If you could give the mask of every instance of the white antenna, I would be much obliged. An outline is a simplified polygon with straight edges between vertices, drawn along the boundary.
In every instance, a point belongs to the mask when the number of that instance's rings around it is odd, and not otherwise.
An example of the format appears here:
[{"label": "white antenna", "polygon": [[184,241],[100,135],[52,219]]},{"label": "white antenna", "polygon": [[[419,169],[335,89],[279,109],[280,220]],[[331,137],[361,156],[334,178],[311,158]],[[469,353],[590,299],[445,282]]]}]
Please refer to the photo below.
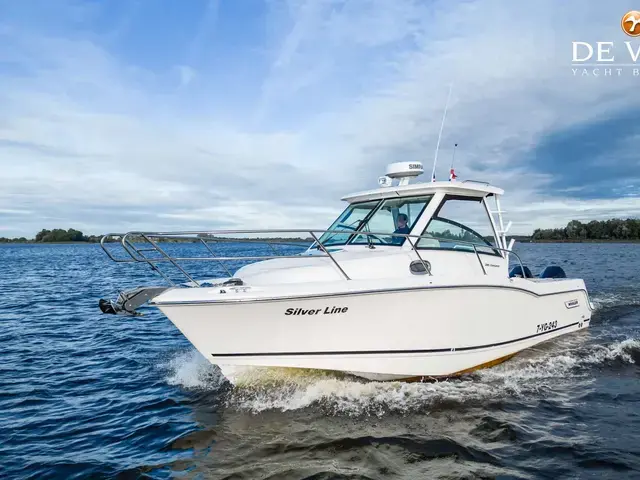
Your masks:
[{"label": "white antenna", "polygon": [[446,103],[442,121],[436,147],[434,162],[433,166],[431,182],[435,182],[435,175],[438,153],[439,147],[442,133],[446,117],[449,102],[452,90],[452,84],[450,84],[449,92]]}]

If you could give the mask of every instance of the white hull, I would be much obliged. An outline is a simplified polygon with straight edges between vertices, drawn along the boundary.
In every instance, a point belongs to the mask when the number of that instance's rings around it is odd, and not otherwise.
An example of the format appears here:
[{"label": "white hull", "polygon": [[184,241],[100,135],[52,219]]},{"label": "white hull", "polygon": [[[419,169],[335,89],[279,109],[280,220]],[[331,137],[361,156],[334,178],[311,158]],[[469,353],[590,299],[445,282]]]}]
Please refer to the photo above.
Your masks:
[{"label": "white hull", "polygon": [[207,295],[200,295],[200,300],[172,300],[170,291],[153,301],[201,353],[225,372],[243,366],[304,368],[345,372],[373,380],[407,379],[449,376],[491,365],[522,350],[555,337],[587,327],[592,311],[582,280],[536,281],[512,278],[490,284],[474,283],[463,286],[452,284],[409,285],[399,280],[395,291],[370,289],[373,282],[350,282],[350,292],[321,292],[285,298],[269,297],[267,288],[262,299],[250,298],[222,299],[215,288]]}]

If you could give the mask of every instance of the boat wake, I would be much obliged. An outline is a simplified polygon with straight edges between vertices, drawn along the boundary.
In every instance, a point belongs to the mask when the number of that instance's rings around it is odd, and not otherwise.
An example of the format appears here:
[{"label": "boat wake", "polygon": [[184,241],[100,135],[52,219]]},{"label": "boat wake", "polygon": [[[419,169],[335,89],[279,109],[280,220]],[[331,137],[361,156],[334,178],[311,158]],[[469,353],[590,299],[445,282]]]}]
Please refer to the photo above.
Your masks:
[{"label": "boat wake", "polygon": [[[588,337],[582,336],[562,338],[520,354],[504,364],[455,379],[418,383],[390,382],[370,382],[338,373],[309,370],[271,368],[250,368],[238,370],[234,379],[235,385],[225,395],[224,403],[228,408],[255,413],[270,411],[291,411],[315,407],[326,414],[355,416],[368,415],[377,417],[395,413],[427,412],[440,409],[451,409],[484,405],[488,401],[499,401],[509,398],[528,400],[543,399],[552,391],[556,401],[570,403],[580,398],[594,381],[592,368],[624,368],[640,363],[640,337],[623,339],[605,344],[588,343]],[[189,389],[218,389],[226,383],[218,368],[210,364],[195,349],[179,354],[169,361],[167,383]]]},{"label": "boat wake", "polygon": [[640,298],[634,290],[629,292],[605,293],[598,293],[591,296],[590,298],[595,308],[596,312],[610,307],[633,306],[640,305]]}]

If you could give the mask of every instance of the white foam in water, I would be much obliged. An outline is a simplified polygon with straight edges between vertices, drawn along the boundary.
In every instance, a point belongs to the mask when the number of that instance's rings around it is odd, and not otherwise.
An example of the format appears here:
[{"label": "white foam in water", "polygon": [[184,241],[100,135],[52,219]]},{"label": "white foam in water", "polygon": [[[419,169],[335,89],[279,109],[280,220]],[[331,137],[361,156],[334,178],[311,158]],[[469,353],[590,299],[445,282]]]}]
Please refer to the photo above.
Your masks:
[{"label": "white foam in water", "polygon": [[498,393],[493,385],[480,382],[453,380],[430,383],[379,382],[367,382],[342,378],[327,373],[319,377],[312,375],[295,375],[290,378],[282,377],[279,383],[270,382],[266,385],[244,383],[235,387],[233,394],[229,400],[229,406],[256,413],[268,410],[290,411],[320,405],[335,413],[355,415],[367,414],[380,416],[388,412],[402,412],[423,408],[439,401],[488,398],[494,396]]},{"label": "white foam in water", "polygon": [[594,296],[590,297],[591,302],[592,302],[596,311],[604,307],[613,306],[622,302],[622,297],[618,294],[599,294]]},{"label": "white foam in water", "polygon": [[553,348],[543,354],[539,354],[534,350],[523,353],[509,362],[493,368],[479,371],[478,374],[482,379],[502,377],[511,379],[532,380],[554,378],[574,378],[587,376],[588,372],[579,370],[590,366],[602,364],[608,361],[617,360],[630,364],[636,363],[629,352],[633,349],[640,349],[640,340],[631,338],[615,342],[608,345],[585,344],[579,339],[569,337],[564,339],[559,339]]},{"label": "white foam in water", "polygon": [[600,364],[607,361],[620,360],[626,363],[632,364],[636,363],[630,352],[632,350],[640,350],[640,339],[630,338],[609,345],[603,346],[598,345],[593,347],[594,351],[590,356],[586,357],[585,362],[593,364]]},{"label": "white foam in water", "polygon": [[594,306],[596,311],[603,308],[621,305],[638,305],[640,302],[640,298],[633,292],[626,292],[625,294],[617,293],[599,293],[589,297]]},{"label": "white foam in water", "polygon": [[217,387],[222,380],[218,370],[209,362],[195,349],[180,353],[176,356],[170,359],[167,366],[169,373],[167,380],[168,384],[181,386],[187,388],[208,388]]}]

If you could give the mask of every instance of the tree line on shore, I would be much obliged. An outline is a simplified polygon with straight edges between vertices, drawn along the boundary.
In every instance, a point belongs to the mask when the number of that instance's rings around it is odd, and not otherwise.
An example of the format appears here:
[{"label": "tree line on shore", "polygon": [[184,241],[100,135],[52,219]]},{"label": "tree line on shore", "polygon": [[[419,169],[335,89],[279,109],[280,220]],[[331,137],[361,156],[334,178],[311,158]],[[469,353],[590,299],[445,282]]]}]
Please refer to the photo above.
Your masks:
[{"label": "tree line on shore", "polygon": [[88,236],[84,235],[81,231],[70,228],[68,230],[60,229],[54,229],[52,230],[44,229],[37,233],[34,239],[28,239],[24,237],[16,238],[12,238],[0,237],[0,243],[56,243],[79,242],[96,243],[100,241],[101,236],[90,235]]},{"label": "tree line on shore", "polygon": [[[545,229],[536,229],[531,236],[513,236],[519,241],[544,242],[557,241],[640,241],[640,219],[630,219],[611,219],[603,221],[593,220],[587,223],[583,223],[577,220],[571,220],[565,228]],[[37,233],[34,239],[28,239],[24,237],[16,238],[10,238],[0,237],[0,243],[66,243],[73,242],[98,243],[102,235],[85,235],[79,230],[69,228],[68,230],[60,229],[44,229]],[[199,241],[195,237],[191,239],[174,239],[171,241]],[[233,240],[229,238],[204,237],[213,240]],[[107,241],[118,241],[114,237]],[[274,237],[269,240],[278,240]],[[280,240],[293,240],[283,238]]]},{"label": "tree line on shore", "polygon": [[[34,239],[27,239],[26,237],[12,238],[0,237],[0,244],[5,243],[76,243],[80,242],[85,243],[99,243],[103,235],[84,235],[82,231],[71,228],[67,230],[61,229],[54,229],[52,230],[44,229],[37,233]],[[244,240],[240,238],[218,237],[203,234],[191,237],[171,238],[162,239],[162,242],[179,243],[186,243],[199,242],[201,238],[205,240],[215,241]],[[294,239],[281,237],[271,237],[267,240],[276,241],[286,241],[299,240],[311,242],[312,238],[301,239],[301,238]],[[131,236],[127,239],[134,243],[144,241],[142,237]],[[108,243],[120,241],[120,237],[109,237],[104,240]]]},{"label": "tree line on shore", "polygon": [[[79,243],[99,243],[103,235],[86,235],[81,231],[71,228],[67,230],[61,229],[54,229],[52,230],[44,229],[37,233],[34,239],[26,239],[25,237],[15,238],[10,238],[0,237],[0,243]],[[109,242],[114,242],[119,241],[120,237],[109,237],[104,241]],[[133,243],[143,240],[137,237],[132,237],[130,239]],[[168,241],[176,242],[185,240],[172,239]],[[188,241],[198,241],[197,239],[187,240]]]},{"label": "tree line on shore", "polygon": [[553,229],[536,229],[531,236],[531,241],[589,241],[593,240],[612,241],[635,241],[640,240],[640,219],[612,219],[604,221],[598,221],[594,220],[587,223],[583,223],[577,220],[573,220],[568,223],[566,227]]}]

